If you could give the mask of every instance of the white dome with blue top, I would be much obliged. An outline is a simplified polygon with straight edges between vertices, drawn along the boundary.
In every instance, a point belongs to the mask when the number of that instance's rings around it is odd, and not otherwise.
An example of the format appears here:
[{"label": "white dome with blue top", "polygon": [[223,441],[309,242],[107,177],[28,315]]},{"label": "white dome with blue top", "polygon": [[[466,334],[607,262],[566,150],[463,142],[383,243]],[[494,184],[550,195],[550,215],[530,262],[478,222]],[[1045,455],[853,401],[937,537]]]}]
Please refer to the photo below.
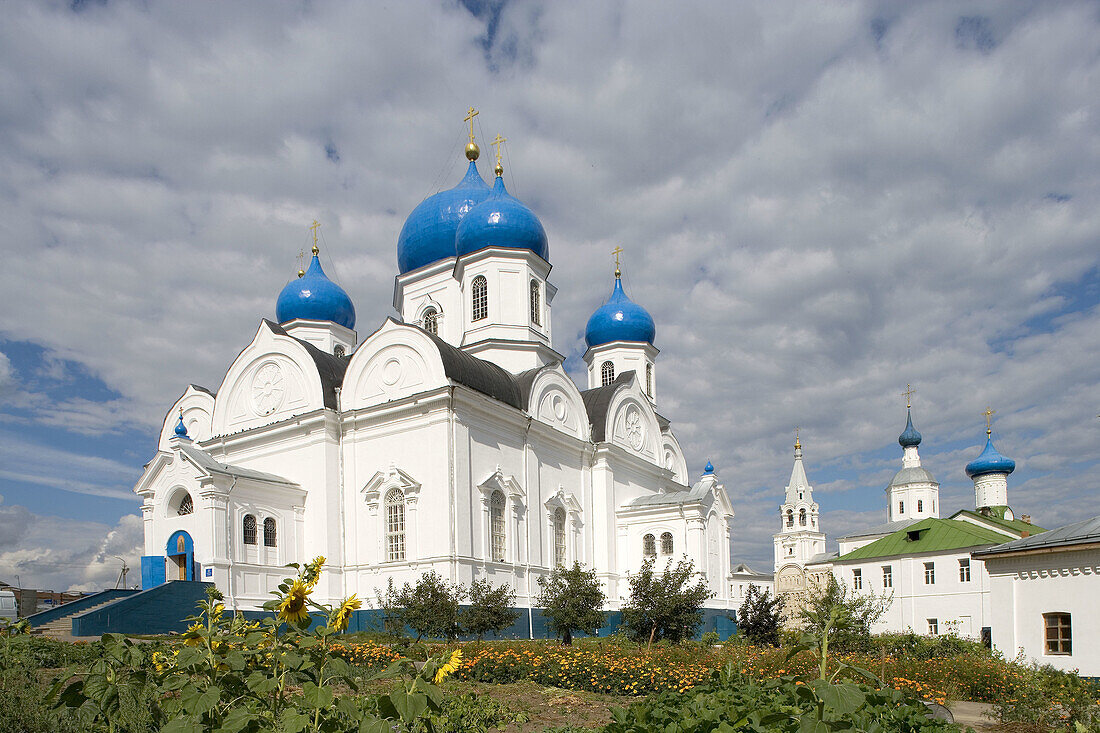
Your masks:
[{"label": "white dome with blue top", "polygon": [[407,218],[400,233],[398,243],[398,258],[399,272],[403,274],[456,255],[456,234],[463,217],[490,195],[490,188],[479,173],[475,160],[471,160],[465,176],[454,188],[437,193],[423,200]]},{"label": "white dome with blue top", "polygon": [[616,272],[615,286],[611,295],[607,302],[595,311],[588,321],[585,333],[585,340],[589,348],[617,341],[642,342],[653,344],[655,336],[655,323],[646,309],[630,300],[623,290],[620,273]]},{"label": "white dome with blue top", "polygon": [[502,177],[498,175],[491,193],[486,199],[468,212],[458,225],[455,244],[457,255],[462,256],[489,247],[529,250],[548,262],[548,240],[541,222],[531,209],[507,192]]},{"label": "white dome with blue top", "polygon": [[324,321],[330,321],[353,330],[356,318],[354,307],[350,298],[344,290],[328,278],[322,269],[315,246],[312,261],[304,274],[284,287],[278,298],[276,306],[276,318],[281,324],[297,319]]}]

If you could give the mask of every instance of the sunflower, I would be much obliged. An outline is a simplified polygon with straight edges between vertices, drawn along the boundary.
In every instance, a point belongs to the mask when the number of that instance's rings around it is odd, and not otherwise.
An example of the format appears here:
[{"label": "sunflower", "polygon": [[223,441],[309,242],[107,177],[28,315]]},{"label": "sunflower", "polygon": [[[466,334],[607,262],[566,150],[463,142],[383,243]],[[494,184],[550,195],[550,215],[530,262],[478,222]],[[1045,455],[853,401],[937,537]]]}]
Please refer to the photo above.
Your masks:
[{"label": "sunflower", "polygon": [[196,622],[188,627],[183,636],[184,643],[189,646],[198,646],[203,642],[199,632],[205,631],[205,626],[201,622]]},{"label": "sunflower", "polygon": [[452,654],[450,658],[435,674],[433,678],[433,683],[438,684],[450,674],[457,670],[462,660],[462,653],[461,649],[456,649]]},{"label": "sunflower", "polygon": [[318,556],[303,568],[301,574],[301,579],[311,590],[315,586],[319,579],[322,567],[326,560],[325,556]]},{"label": "sunflower", "polygon": [[287,623],[298,623],[310,617],[306,608],[306,601],[312,586],[307,585],[300,580],[295,580],[286,595],[279,603],[277,607],[278,620]]},{"label": "sunflower", "polygon": [[344,599],[334,612],[330,620],[330,627],[338,632],[346,631],[352,612],[362,607],[362,601],[354,594]]}]

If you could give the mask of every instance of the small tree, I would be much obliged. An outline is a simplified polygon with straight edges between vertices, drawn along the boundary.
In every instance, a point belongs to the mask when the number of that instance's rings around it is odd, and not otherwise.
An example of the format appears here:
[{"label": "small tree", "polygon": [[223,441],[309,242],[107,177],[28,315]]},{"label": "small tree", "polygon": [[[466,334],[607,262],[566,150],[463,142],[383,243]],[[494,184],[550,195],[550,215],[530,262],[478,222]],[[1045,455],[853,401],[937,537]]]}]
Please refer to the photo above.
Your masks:
[{"label": "small tree", "polygon": [[377,591],[379,606],[387,611],[387,620],[392,614],[399,633],[406,625],[417,633],[416,642],[425,637],[455,639],[459,633],[458,617],[459,605],[466,596],[466,591],[458,584],[447,581],[432,570],[421,576],[414,586],[407,582],[398,590],[391,580],[384,596]]},{"label": "small tree", "polygon": [[607,599],[594,569],[585,571],[579,562],[574,562],[572,568],[555,567],[548,577],[539,577],[537,581],[541,589],[535,604],[544,609],[543,613],[547,617],[549,626],[565,645],[571,645],[573,630],[594,634],[604,622],[602,609]]},{"label": "small tree", "polygon": [[488,580],[474,580],[471,585],[469,594],[470,604],[461,616],[460,623],[465,632],[476,635],[479,643],[486,633],[492,632],[495,636],[512,625],[520,615],[514,608],[516,600],[516,592],[505,583],[494,589]]},{"label": "small tree", "polygon": [[698,577],[693,584],[694,566],[691,560],[683,558],[673,567],[671,559],[659,577],[653,573],[654,558],[645,560],[639,573],[630,579],[631,597],[622,608],[623,624],[632,638],[639,642],[645,639],[651,644],[656,638],[665,638],[677,644],[686,637],[692,637],[703,619],[701,605],[713,596],[704,577]]},{"label": "small tree", "polygon": [[779,635],[782,624],[782,615],[784,607],[784,599],[779,596],[771,597],[767,588],[763,592],[754,584],[750,584],[744,601],[738,611],[737,620],[738,633],[754,644],[761,645],[779,646]]},{"label": "small tree", "polygon": [[851,593],[846,585],[840,583],[830,574],[824,587],[817,593],[810,594],[800,614],[806,632],[812,635],[827,636],[827,642],[836,651],[868,651],[873,648],[870,627],[883,616],[893,601],[893,596],[877,596],[873,593],[864,595]]}]

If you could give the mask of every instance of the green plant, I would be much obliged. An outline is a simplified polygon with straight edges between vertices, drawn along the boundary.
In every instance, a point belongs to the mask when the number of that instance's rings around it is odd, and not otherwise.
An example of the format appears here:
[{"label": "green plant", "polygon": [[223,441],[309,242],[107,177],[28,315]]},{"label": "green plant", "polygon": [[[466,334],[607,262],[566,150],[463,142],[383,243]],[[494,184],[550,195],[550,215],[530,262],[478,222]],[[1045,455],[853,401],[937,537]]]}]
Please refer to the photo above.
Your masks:
[{"label": "green plant", "polygon": [[655,639],[666,639],[676,644],[686,637],[691,637],[702,622],[702,604],[713,595],[704,577],[696,577],[693,562],[685,558],[673,565],[670,559],[660,576],[654,574],[654,558],[647,558],[639,572],[629,579],[630,597],[622,607],[623,625],[634,639],[652,644]]},{"label": "green plant", "polygon": [[701,637],[700,642],[704,647],[711,646],[718,644],[720,640],[720,636],[717,632],[712,630],[703,633]]},{"label": "green plant", "polygon": [[464,631],[475,635],[480,642],[484,635],[491,632],[495,635],[510,627],[520,615],[513,607],[516,600],[515,590],[504,584],[494,589],[488,580],[474,580],[471,585],[469,594],[470,604],[462,613],[460,623]]},{"label": "green plant", "polygon": [[829,575],[827,583],[820,593],[810,595],[800,613],[800,617],[804,625],[804,631],[820,635],[824,630],[825,619],[829,619],[834,609],[839,609],[838,621],[829,632],[832,637],[829,641],[835,651],[872,651],[873,645],[870,628],[886,611],[892,601],[892,596],[863,595],[851,593],[847,586],[837,582],[834,576]]},{"label": "green plant", "polygon": [[459,607],[467,592],[459,584],[448,581],[434,571],[429,571],[421,576],[414,585],[407,582],[398,590],[390,578],[385,596],[378,592],[379,605],[387,610],[387,619],[392,615],[399,630],[409,626],[417,635],[416,642],[425,637],[451,639],[457,638],[459,631]]},{"label": "green plant", "polygon": [[1049,665],[1034,665],[1026,666],[1021,664],[1022,672],[1009,692],[995,700],[994,709],[1000,721],[1026,723],[1050,729],[1066,730],[1091,733],[1100,730],[1100,687],[1095,681],[1085,680],[1077,675],[1064,672]]},{"label": "green plant", "polygon": [[542,608],[551,630],[567,645],[572,644],[572,632],[577,630],[594,635],[605,619],[601,611],[607,599],[594,569],[585,570],[579,562],[574,562],[572,568],[555,567],[548,576],[538,578],[537,582],[541,589],[535,603]]},{"label": "green plant", "polygon": [[766,588],[763,592],[754,584],[750,584],[744,600],[737,613],[737,624],[738,634],[745,637],[750,643],[759,645],[778,646],[780,642],[780,634],[784,604],[783,598],[779,596],[772,597]]}]

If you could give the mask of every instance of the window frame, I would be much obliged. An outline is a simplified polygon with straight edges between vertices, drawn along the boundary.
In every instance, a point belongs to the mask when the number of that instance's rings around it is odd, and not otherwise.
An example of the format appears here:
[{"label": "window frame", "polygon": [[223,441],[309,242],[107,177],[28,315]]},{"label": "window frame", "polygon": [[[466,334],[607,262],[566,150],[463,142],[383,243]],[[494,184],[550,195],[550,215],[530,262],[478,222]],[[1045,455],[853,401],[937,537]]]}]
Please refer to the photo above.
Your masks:
[{"label": "window frame", "polygon": [[892,565],[888,565],[886,566],[881,566],[882,571],[883,587],[886,588],[892,588],[892,577],[893,579]]},{"label": "window frame", "polygon": [[541,293],[539,283],[537,279],[531,278],[529,289],[530,309],[530,315],[533,325],[541,326]]},{"label": "window frame", "polygon": [[176,507],[176,516],[186,516],[194,514],[194,503],[190,493],[185,490]]},{"label": "window frame", "polygon": [[642,553],[643,559],[656,558],[657,554],[656,538],[654,534],[650,532],[645,534],[642,539]]},{"label": "window frame", "polygon": [[487,278],[483,275],[477,275],[471,282],[471,322],[474,322],[487,319],[488,315],[488,285]]},{"label": "window frame", "polygon": [[407,509],[405,493],[398,487],[393,485],[386,493],[383,502],[383,514],[385,546],[385,562],[404,562],[407,558]]},{"label": "window frame", "polygon": [[554,565],[557,567],[564,567],[567,563],[566,525],[567,519],[565,509],[559,506],[555,509],[552,520],[553,528],[554,550]]},{"label": "window frame", "polygon": [[673,535],[670,531],[664,531],[660,536],[660,551],[662,555],[670,556],[674,554],[675,543]]},{"label": "window frame", "polygon": [[972,577],[971,570],[971,565],[970,558],[961,558],[958,560],[959,564],[959,582],[971,582]]},{"label": "window frame", "polygon": [[[257,520],[255,515],[248,513],[242,519],[242,544],[256,546],[257,544]],[[251,528],[249,525],[249,520],[251,520]],[[249,539],[251,531],[251,540]]]},{"label": "window frame", "polygon": [[438,336],[439,330],[439,319],[441,315],[441,311],[433,306],[427,306],[421,315],[421,327],[428,332]]},{"label": "window frame", "polygon": [[506,563],[507,551],[507,528],[506,515],[507,501],[503,491],[496,489],[491,494],[489,500],[489,541],[490,559],[494,562]]},{"label": "window frame", "polygon": [[928,633],[928,635],[933,636],[939,636],[938,625],[938,618],[926,618]]},{"label": "window frame", "polygon": [[601,381],[601,386],[608,386],[614,382],[615,378],[615,370],[614,363],[610,360],[606,360],[600,365]]},{"label": "window frame", "polygon": [[936,585],[935,576],[935,566],[934,562],[924,562],[924,585]]},{"label": "window frame", "polygon": [[862,570],[858,568],[852,570],[853,576],[853,590],[863,590],[863,585]]},{"label": "window frame", "polygon": [[266,517],[263,522],[263,542],[264,546],[273,548],[277,547],[277,520],[273,517]]},{"label": "window frame", "polygon": [[[1055,612],[1047,612],[1042,614],[1043,628],[1043,656],[1072,656],[1072,613],[1057,611]],[[1054,639],[1051,635],[1052,631],[1056,632]]]}]

